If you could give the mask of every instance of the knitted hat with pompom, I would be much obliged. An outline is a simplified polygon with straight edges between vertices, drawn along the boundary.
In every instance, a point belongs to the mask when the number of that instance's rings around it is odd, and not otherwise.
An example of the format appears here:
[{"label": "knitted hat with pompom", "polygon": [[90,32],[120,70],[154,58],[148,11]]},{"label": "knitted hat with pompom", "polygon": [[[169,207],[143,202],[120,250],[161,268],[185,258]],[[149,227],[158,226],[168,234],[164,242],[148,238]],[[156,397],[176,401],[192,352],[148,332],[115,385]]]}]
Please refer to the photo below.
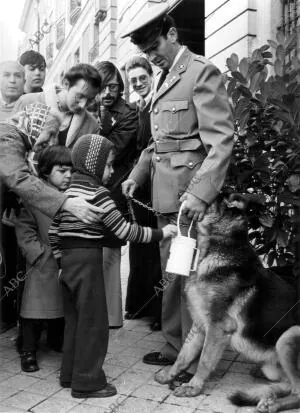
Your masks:
[{"label": "knitted hat with pompom", "polygon": [[113,148],[113,144],[106,138],[100,135],[92,134],[87,134],[89,135],[84,135],[79,138],[73,147],[71,155],[74,169],[84,174],[87,174],[95,178],[99,181],[99,179],[101,183],[106,163],[110,152]]}]

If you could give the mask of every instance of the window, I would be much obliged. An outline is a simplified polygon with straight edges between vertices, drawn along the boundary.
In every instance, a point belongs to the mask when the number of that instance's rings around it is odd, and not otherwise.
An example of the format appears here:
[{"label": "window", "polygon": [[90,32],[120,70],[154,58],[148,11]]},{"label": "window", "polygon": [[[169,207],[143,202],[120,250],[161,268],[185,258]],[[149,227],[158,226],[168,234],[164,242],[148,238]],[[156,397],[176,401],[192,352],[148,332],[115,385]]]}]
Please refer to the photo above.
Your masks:
[{"label": "window", "polygon": [[74,65],[76,65],[80,63],[80,48],[79,48],[75,51],[74,56]]},{"label": "window", "polygon": [[60,49],[64,41],[65,37],[65,18],[63,18],[57,23],[56,28],[56,45],[57,49]]},{"label": "window", "polygon": [[81,11],[81,0],[70,0],[70,24],[73,25],[75,24],[78,19],[79,16]]},{"label": "window", "polygon": [[88,54],[90,46],[90,25],[89,25],[84,32],[82,38],[82,61],[83,63],[87,63],[88,61]]},{"label": "window", "polygon": [[291,49],[290,56],[297,54],[300,44],[300,22],[299,18],[300,8],[300,0],[282,0],[281,26],[277,29],[287,35],[295,33],[297,34],[295,43],[291,45]]}]

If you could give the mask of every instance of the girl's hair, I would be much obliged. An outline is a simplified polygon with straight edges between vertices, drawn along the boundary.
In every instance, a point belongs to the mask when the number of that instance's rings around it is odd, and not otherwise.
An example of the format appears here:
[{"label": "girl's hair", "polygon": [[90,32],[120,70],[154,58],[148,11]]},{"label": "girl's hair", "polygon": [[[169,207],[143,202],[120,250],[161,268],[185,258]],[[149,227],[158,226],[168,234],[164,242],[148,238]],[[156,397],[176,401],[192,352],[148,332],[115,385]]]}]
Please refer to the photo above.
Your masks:
[{"label": "girl's hair", "polygon": [[54,145],[46,148],[39,154],[38,161],[38,169],[39,175],[42,179],[46,179],[51,172],[54,166],[68,166],[72,167],[71,153],[70,149],[66,148],[65,146],[59,145]]}]

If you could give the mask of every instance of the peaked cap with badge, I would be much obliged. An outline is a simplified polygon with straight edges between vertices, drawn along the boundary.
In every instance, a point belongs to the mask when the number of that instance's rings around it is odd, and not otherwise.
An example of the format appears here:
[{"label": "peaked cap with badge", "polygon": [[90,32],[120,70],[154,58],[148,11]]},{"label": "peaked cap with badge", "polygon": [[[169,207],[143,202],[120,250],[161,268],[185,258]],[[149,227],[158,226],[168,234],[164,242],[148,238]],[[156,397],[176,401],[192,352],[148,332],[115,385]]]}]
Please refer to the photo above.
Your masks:
[{"label": "peaked cap with badge", "polygon": [[169,9],[168,3],[164,2],[143,9],[143,15],[138,14],[134,20],[130,23],[126,30],[121,34],[121,38],[130,37],[132,42],[137,45],[141,51],[144,51],[151,47],[161,33],[165,17]]}]

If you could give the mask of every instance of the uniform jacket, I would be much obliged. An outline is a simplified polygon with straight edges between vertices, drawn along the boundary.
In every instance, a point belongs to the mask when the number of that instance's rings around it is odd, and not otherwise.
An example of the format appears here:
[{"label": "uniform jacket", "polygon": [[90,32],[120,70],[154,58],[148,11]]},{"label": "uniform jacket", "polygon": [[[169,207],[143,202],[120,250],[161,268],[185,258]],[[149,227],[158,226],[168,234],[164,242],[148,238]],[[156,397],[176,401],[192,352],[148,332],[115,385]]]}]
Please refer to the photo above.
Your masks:
[{"label": "uniform jacket", "polygon": [[[86,134],[93,134],[99,133],[99,126],[96,120],[87,110],[83,109],[80,113],[73,114],[72,118],[67,135],[66,146],[72,148],[79,137]],[[20,111],[27,105],[33,103],[40,102],[46,104],[51,107],[55,108],[59,110],[57,103],[57,97],[55,87],[55,85],[51,85],[42,92],[38,93],[32,93],[21,96],[17,102],[14,108],[13,112],[16,113]]]},{"label": "uniform jacket", "polygon": [[125,213],[124,198],[121,191],[121,184],[128,176],[133,166],[134,161],[137,155],[138,111],[125,102],[125,100],[120,97],[112,108],[107,109],[104,118],[101,119],[100,126],[100,134],[110,140],[115,146],[114,172],[107,186],[110,191],[113,198],[116,202],[118,207]]},{"label": "uniform jacket", "polygon": [[143,151],[139,161],[129,176],[140,185],[151,175],[152,181],[152,200],[154,209],[163,213],[170,213],[178,211],[180,196],[185,192],[189,192],[209,204],[215,199],[223,184],[229,163],[233,145],[233,126],[231,109],[228,102],[226,90],[220,72],[213,64],[203,57],[195,54],[186,49],[180,57],[175,65],[158,91],[154,93],[150,110],[151,114],[151,129],[154,142]]},{"label": "uniform jacket", "polygon": [[36,209],[25,204],[25,207],[21,209],[20,215],[15,223],[15,229],[18,243],[21,250],[26,259],[26,264],[27,276],[25,280],[24,289],[22,297],[21,316],[25,318],[58,318],[63,316],[62,294],[60,284],[58,278],[58,267],[56,261],[53,256],[51,248],[48,241],[48,231],[52,220]]}]

